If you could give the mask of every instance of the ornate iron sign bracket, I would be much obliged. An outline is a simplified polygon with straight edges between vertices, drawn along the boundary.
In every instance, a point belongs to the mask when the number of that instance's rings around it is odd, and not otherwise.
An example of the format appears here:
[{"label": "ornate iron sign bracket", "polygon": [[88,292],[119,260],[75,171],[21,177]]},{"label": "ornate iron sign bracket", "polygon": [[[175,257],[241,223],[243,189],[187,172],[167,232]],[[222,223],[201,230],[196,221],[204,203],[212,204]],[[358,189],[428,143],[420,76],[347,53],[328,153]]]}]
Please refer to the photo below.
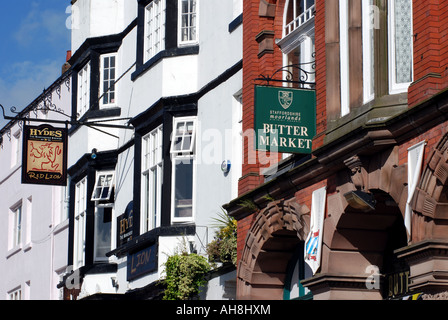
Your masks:
[{"label": "ornate iron sign bracket", "polygon": [[[316,72],[315,71],[315,61],[311,61],[313,62],[309,62],[284,66],[275,71],[272,75],[261,75],[254,81],[264,81],[268,87],[271,82],[278,82],[295,84],[302,88],[306,87],[310,89],[315,89],[315,84],[314,80]],[[280,80],[278,77],[280,74],[282,77]],[[312,57],[314,58],[315,54],[313,52]]]},{"label": "ornate iron sign bracket", "polygon": [[46,123],[63,124],[67,126],[72,125],[95,127],[111,128],[126,129],[132,130],[135,128],[129,124],[125,125],[112,124],[106,122],[110,122],[120,120],[129,120],[132,118],[122,118],[105,120],[93,121],[79,121],[72,118],[64,113],[60,110],[55,110],[48,108],[38,108],[33,111],[42,111],[44,112],[49,111],[56,112],[70,118],[70,120],[64,120],[42,119],[26,117],[20,116],[20,112],[16,112],[16,107],[11,107],[10,110],[13,113],[18,114],[13,117],[5,115],[5,108],[0,103],[0,107],[2,110],[3,118],[6,120],[16,121],[35,122]]}]

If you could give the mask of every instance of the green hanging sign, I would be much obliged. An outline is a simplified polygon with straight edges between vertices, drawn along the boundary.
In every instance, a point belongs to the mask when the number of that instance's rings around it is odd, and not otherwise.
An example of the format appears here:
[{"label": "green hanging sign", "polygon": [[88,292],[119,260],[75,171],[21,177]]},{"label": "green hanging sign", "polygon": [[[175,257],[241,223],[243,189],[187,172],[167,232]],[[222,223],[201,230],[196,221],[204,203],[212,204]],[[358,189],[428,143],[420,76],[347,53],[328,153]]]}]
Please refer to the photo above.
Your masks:
[{"label": "green hanging sign", "polygon": [[308,154],[312,152],[312,140],[316,134],[316,96],[314,90],[300,89],[280,87],[255,86],[255,142],[256,150],[289,153],[295,153]]}]

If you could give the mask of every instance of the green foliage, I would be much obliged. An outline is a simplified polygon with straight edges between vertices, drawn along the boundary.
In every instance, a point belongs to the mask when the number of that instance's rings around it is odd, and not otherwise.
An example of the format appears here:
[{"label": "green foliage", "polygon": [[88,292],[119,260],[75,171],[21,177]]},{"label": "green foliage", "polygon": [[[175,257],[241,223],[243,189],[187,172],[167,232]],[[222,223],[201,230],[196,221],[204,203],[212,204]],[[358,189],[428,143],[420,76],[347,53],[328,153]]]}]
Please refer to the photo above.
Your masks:
[{"label": "green foliage", "polygon": [[243,207],[251,211],[257,211],[258,208],[257,207],[254,202],[249,199],[244,200],[240,201],[239,206]]},{"label": "green foliage", "polygon": [[214,265],[216,260],[225,263],[232,263],[236,266],[237,254],[237,221],[231,217],[224,211],[218,215],[218,218],[214,218],[216,223],[214,227],[219,228],[214,239],[207,247],[207,253],[209,256],[209,261],[204,257],[194,253],[188,254],[185,242],[179,253],[169,256],[165,264],[165,268],[166,278],[164,282],[166,286],[164,300],[185,300],[194,298],[199,292],[199,288],[206,284],[205,276],[211,269],[210,261]]},{"label": "green foliage", "polygon": [[181,252],[172,256],[170,256],[165,264],[166,270],[166,278],[165,282],[167,286],[165,293],[164,300],[185,300],[190,299],[199,293],[199,288],[207,282],[204,277],[206,273],[210,271],[210,265],[204,257],[193,253],[189,254],[185,252]]},{"label": "green foliage", "polygon": [[237,261],[237,222],[234,218],[229,216],[224,210],[223,212],[217,215],[220,217],[213,219],[219,224],[214,226],[220,229],[217,231],[213,241],[211,241],[207,247],[207,253],[209,257],[209,261],[214,264],[217,260],[223,263],[231,263],[236,265]]}]

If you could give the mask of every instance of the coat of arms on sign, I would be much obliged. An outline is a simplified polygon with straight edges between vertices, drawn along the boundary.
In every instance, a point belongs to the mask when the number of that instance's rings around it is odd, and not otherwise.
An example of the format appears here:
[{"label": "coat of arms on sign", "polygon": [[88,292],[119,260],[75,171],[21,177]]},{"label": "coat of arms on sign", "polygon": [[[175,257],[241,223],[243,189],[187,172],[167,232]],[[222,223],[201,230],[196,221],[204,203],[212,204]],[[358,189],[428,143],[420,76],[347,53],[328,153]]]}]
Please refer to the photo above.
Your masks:
[{"label": "coat of arms on sign", "polygon": [[281,105],[285,110],[289,108],[291,105],[293,101],[293,93],[290,91],[279,91],[279,101]]}]

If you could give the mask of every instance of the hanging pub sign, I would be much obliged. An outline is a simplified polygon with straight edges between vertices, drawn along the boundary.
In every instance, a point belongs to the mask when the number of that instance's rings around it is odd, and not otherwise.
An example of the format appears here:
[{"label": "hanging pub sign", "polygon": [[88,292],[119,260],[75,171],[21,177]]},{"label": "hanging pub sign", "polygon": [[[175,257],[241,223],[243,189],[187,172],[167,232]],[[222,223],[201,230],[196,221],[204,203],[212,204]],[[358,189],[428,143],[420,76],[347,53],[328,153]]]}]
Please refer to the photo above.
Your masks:
[{"label": "hanging pub sign", "polygon": [[53,185],[62,186],[66,186],[67,172],[67,128],[56,128],[49,125],[33,126],[27,126],[25,125],[23,129],[22,177],[22,183],[27,184]]},{"label": "hanging pub sign", "polygon": [[255,142],[256,150],[271,151],[287,153],[294,153],[309,154],[312,150],[312,140],[316,134],[316,96],[314,90],[300,89],[281,87],[255,86]]}]

